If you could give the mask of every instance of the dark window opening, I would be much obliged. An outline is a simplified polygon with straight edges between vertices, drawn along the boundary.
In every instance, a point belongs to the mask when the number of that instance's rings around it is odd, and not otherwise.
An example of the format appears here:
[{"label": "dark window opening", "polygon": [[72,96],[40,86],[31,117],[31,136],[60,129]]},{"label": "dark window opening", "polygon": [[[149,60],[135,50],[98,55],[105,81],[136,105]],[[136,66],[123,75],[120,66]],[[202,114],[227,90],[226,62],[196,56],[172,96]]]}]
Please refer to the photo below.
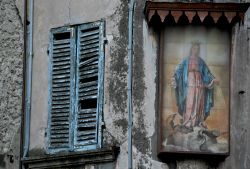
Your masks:
[{"label": "dark window opening", "polygon": [[91,126],[93,127],[78,127],[78,131],[82,131],[93,130],[95,129],[95,126]]},{"label": "dark window opening", "polygon": [[87,100],[82,100],[79,102],[80,104],[81,109],[87,109],[96,108],[97,106],[97,99],[85,99]]},{"label": "dark window opening", "polygon": [[66,32],[64,33],[60,33],[54,34],[54,40],[59,40],[70,39],[70,32]]},{"label": "dark window opening", "polygon": [[98,76],[92,76],[94,77],[90,77],[82,79],[81,80],[80,82],[83,83],[92,82],[93,81],[97,81],[98,80]]}]

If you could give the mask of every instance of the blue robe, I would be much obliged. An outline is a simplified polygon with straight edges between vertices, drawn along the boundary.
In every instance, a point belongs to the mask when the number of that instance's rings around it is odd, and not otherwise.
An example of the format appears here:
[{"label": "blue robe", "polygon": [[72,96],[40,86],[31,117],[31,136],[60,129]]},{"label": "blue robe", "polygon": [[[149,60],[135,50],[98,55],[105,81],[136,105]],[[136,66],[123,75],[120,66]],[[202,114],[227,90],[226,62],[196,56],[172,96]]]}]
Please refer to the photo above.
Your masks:
[{"label": "blue robe", "polygon": [[[175,91],[176,95],[176,99],[178,108],[178,111],[181,116],[185,113],[186,109],[186,101],[188,86],[188,73],[189,57],[188,57],[183,60],[181,64],[178,65],[174,74],[176,85]],[[208,67],[202,58],[198,57],[199,71],[201,74],[202,80],[204,85],[209,85],[212,81],[214,78]],[[205,99],[204,106],[204,120],[209,116],[211,108],[212,108],[214,104],[213,95],[213,88],[209,89],[208,88],[204,88]]]}]

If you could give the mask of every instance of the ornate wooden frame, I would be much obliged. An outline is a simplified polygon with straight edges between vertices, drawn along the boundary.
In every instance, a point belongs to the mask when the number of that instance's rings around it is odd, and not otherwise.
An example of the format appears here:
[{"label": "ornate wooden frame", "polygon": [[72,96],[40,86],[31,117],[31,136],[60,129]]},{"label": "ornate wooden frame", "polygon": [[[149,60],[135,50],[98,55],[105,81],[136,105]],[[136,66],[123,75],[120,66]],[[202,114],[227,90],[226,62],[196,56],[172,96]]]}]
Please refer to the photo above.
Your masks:
[{"label": "ornate wooden frame", "polygon": [[[230,30],[236,22],[243,22],[244,20],[245,13],[250,5],[250,3],[179,3],[161,2],[157,2],[147,1],[145,7],[144,14],[145,12],[147,22],[150,23],[155,16],[160,18],[161,25],[165,22],[167,17],[170,16],[174,18],[175,23],[178,23],[181,16],[185,15],[188,19],[190,25],[192,23],[194,16],[198,16],[202,24],[206,17],[212,17],[215,24],[219,21],[221,17],[224,17],[230,25]],[[230,154],[230,142],[229,145],[229,149],[228,153],[220,153],[186,152],[180,152],[182,151],[174,152],[165,152],[161,150],[161,141],[160,137],[162,137],[160,127],[158,127],[158,134],[157,139],[158,147],[158,157],[163,161],[167,161],[172,158],[182,158],[186,154],[192,155],[191,158],[195,157],[202,158],[209,158],[223,159]],[[162,62],[164,50],[162,47],[164,44],[164,32],[162,27],[157,29],[159,32],[159,41],[158,66],[157,65],[158,76],[157,93],[158,91],[157,104],[158,104],[157,111],[157,123],[161,122],[160,118],[162,106],[162,97],[160,93],[162,93],[162,71],[163,67]],[[231,52],[230,57],[230,71],[229,76],[231,73]],[[229,83],[229,88],[231,88],[231,79]],[[229,123],[230,121],[230,108],[229,110]],[[230,140],[230,131],[229,133],[229,142]],[[230,123],[229,125],[229,132],[230,130]],[[230,100],[229,103],[230,106]]]},{"label": "ornate wooden frame", "polygon": [[169,15],[173,16],[176,23],[178,22],[179,18],[183,15],[185,15],[188,19],[190,24],[191,22],[192,24],[193,17],[197,15],[200,19],[202,23],[207,16],[211,16],[216,24],[221,17],[226,17],[228,22],[230,23],[234,22],[237,17],[237,21],[240,19],[242,22],[244,19],[244,15],[249,6],[249,3],[179,3],[161,2],[157,2],[147,1],[146,3],[145,10],[145,14],[148,22],[150,22],[153,16],[159,16],[161,20],[161,22],[164,22],[165,18]]}]

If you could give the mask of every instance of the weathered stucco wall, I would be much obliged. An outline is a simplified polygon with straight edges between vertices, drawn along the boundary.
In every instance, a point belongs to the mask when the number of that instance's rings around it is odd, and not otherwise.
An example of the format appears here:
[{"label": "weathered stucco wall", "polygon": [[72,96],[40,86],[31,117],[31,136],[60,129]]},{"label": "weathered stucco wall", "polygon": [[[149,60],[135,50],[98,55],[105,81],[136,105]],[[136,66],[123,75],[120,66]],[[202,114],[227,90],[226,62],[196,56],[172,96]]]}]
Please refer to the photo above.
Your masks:
[{"label": "weathered stucco wall", "polygon": [[[122,0],[118,0],[92,1],[91,4],[85,1],[56,0],[50,1],[46,0],[42,1],[35,0],[34,47],[33,80],[32,98],[31,135],[30,155],[34,155],[39,156],[45,154],[45,131],[47,127],[47,108],[48,74],[48,56],[47,52],[49,32],[50,28],[66,25],[77,24],[98,20],[104,18],[106,22],[106,33],[108,41],[105,47],[105,89],[104,120],[105,124],[104,135],[104,146],[111,145],[115,145],[120,146],[121,150],[119,155],[117,161],[111,164],[87,166],[84,168],[90,168],[94,166],[98,168],[116,168],[123,169],[127,168],[127,71],[128,67],[127,62],[127,43],[128,1]],[[157,66],[158,38],[157,33],[151,28],[149,28],[145,20],[143,12],[145,1],[137,1],[134,24],[134,50],[133,91],[133,103],[134,113],[133,120],[134,124],[133,133],[133,148],[134,168],[147,169],[155,168],[159,169],[176,168],[180,169],[193,168],[201,169],[212,168],[227,168],[232,165],[242,168],[249,166],[248,161],[248,151],[244,155],[245,159],[240,162],[235,163],[236,157],[239,151],[243,151],[243,147],[234,147],[235,142],[233,142],[232,149],[233,154],[224,163],[216,160],[188,159],[178,160],[174,159],[166,163],[160,162],[157,156],[157,99],[157,87]],[[245,162],[244,166],[240,164]]]},{"label": "weathered stucco wall", "polygon": [[[127,66],[128,0],[94,0],[90,1],[76,0],[34,0],[35,4],[34,23],[34,46],[32,92],[31,126],[30,151],[30,156],[41,156],[45,154],[45,133],[47,126],[48,104],[48,56],[47,52],[49,41],[49,29],[56,27],[95,21],[103,18],[106,22],[106,34],[108,41],[105,47],[105,81],[104,114],[105,127],[104,132],[104,146],[113,145],[120,146],[120,153],[117,160],[113,163],[84,166],[88,169],[123,169],[127,168]],[[220,161],[211,159],[205,160],[194,158],[185,158],[181,160],[172,159],[166,163],[160,162],[157,156],[157,68],[158,39],[157,32],[147,26],[143,12],[145,0],[137,0],[134,23],[134,50],[133,89],[133,125],[133,160],[134,168],[139,169],[205,169],[209,168],[228,169],[234,168],[245,169],[250,168],[250,125],[246,123],[250,120],[249,97],[250,88],[248,74],[250,73],[249,60],[249,29],[241,32],[236,28],[233,48],[233,65],[232,78],[235,83],[232,87],[231,128],[231,155],[224,161]],[[0,96],[1,100],[0,107],[0,168],[18,168],[11,163],[7,154],[13,155],[13,151],[18,155],[18,149],[19,138],[17,134],[20,122],[22,76],[22,24],[14,0],[1,0],[0,5],[0,45],[0,77]],[[14,162],[18,161],[18,156],[14,156]],[[249,19],[245,25],[250,24]],[[238,93],[244,91],[242,95]]]},{"label": "weathered stucco wall", "polygon": [[[104,138],[104,146],[111,145],[116,145],[121,147],[121,151],[115,166],[118,168],[127,168],[127,72],[127,44],[128,2],[124,0],[122,1],[95,1],[90,4],[86,1],[73,1],[67,0],[41,1],[35,0],[34,37],[34,47],[32,93],[31,126],[30,151],[30,155],[43,155],[45,152],[46,139],[45,141],[45,133],[47,126],[48,102],[48,58],[47,49],[49,41],[49,31],[51,28],[66,25],[78,24],[97,20],[104,18],[106,22],[106,34],[108,42],[105,48],[105,90],[104,119],[105,123]],[[151,30],[149,31],[143,15],[144,2],[137,3],[135,38],[134,93],[134,123],[135,127],[133,132],[134,138],[134,147],[135,167],[145,166],[148,168],[156,168],[151,165],[166,166],[152,159],[152,150],[155,151],[155,147],[151,148],[151,139],[154,143],[156,138],[151,138],[155,132],[155,99],[156,85],[155,81],[156,77],[156,60],[157,46],[156,33]],[[81,8],[88,6],[85,11]],[[150,90],[146,90],[146,86],[150,87]]]},{"label": "weathered stucco wall", "polygon": [[[123,65],[125,61],[126,51],[126,43],[121,39],[127,35],[125,30],[123,37],[119,33],[119,22],[123,19],[121,14],[124,9],[124,5],[119,1],[112,1],[108,0],[102,1],[97,0],[90,4],[89,1],[85,1],[77,0],[73,1],[67,0],[59,0],[49,1],[51,0],[40,1],[36,0],[34,4],[35,8],[34,19],[34,47],[32,93],[31,124],[31,126],[37,126],[31,128],[31,143],[30,147],[31,153],[39,154],[43,152],[46,143],[45,136],[45,131],[47,127],[48,103],[48,57],[47,50],[49,42],[49,33],[51,28],[59,27],[61,26],[78,24],[105,19],[106,23],[106,34],[109,42],[106,49],[105,71],[106,69],[105,77],[105,81],[109,81],[114,76],[116,80],[104,84],[112,86],[112,82],[116,82],[113,87],[118,92],[121,97],[119,103],[125,102],[119,107],[114,108],[112,107],[106,107],[108,100],[112,100],[114,98],[108,96],[109,92],[105,92],[105,112],[107,130],[111,133],[113,133],[112,129],[117,129],[116,133],[121,133],[116,136],[119,137],[124,137],[121,128],[112,126],[113,122],[113,119],[120,118],[118,112],[126,113],[122,108],[126,106],[126,100],[123,99],[126,97],[126,88],[125,90],[126,82],[126,65],[123,69]],[[109,71],[110,62],[121,63],[111,65],[116,66],[118,70],[112,69],[114,72]],[[123,26],[126,30],[127,21],[123,21]],[[118,115],[112,116],[109,114],[114,112]],[[110,51],[117,53],[111,56]],[[119,45],[115,42],[116,41],[120,41]],[[121,82],[121,85],[115,84]],[[118,140],[123,140],[123,138],[119,138]],[[114,139],[110,139],[110,141],[115,141]],[[116,101],[117,103],[119,98],[118,97]]]},{"label": "weathered stucco wall", "polygon": [[[0,168],[16,168],[19,162],[19,149],[20,119],[22,102],[22,70],[23,64],[22,60],[23,56],[23,34],[22,21],[15,0],[1,0],[0,3]],[[13,162],[11,159],[13,155]]]}]

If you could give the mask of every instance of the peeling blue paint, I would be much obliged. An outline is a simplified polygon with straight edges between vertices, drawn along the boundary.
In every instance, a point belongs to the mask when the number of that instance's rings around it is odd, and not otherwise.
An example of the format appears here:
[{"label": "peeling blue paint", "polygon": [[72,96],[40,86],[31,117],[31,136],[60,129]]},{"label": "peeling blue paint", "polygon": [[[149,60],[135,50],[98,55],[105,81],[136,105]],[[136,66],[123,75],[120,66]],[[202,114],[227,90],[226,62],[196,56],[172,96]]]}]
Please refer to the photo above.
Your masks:
[{"label": "peeling blue paint", "polygon": [[[57,28],[51,30],[49,54],[49,113],[47,137],[47,151],[50,153],[55,153],[61,151],[80,151],[101,148],[102,144],[103,104],[103,100],[104,64],[104,21],[96,21],[98,22],[88,23],[80,25]],[[57,36],[59,39],[55,40]]]}]

